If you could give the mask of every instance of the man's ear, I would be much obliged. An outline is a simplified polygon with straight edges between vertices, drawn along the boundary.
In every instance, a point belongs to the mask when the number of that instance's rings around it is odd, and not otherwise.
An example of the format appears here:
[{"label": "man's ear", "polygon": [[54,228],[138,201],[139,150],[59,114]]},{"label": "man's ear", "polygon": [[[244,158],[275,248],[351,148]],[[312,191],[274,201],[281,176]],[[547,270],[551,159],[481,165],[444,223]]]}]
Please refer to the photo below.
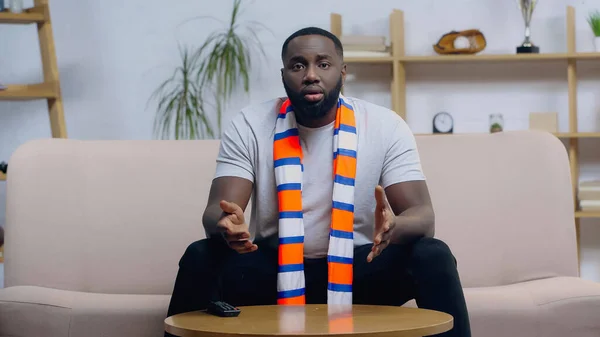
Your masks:
[{"label": "man's ear", "polygon": [[342,85],[346,84],[345,83],[346,75],[347,71],[346,64],[344,63],[341,70],[342,78]]}]

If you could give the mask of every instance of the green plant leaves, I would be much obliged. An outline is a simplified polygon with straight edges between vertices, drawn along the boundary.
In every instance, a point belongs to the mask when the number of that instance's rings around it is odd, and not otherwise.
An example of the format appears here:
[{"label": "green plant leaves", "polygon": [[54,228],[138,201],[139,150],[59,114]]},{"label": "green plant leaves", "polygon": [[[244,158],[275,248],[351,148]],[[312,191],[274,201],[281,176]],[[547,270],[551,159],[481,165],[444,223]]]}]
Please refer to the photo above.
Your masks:
[{"label": "green plant leaves", "polygon": [[600,11],[596,11],[591,13],[590,13],[587,20],[593,32],[596,37],[600,37]]},{"label": "green plant leaves", "polygon": [[[248,37],[241,35],[240,31],[242,26],[238,23],[241,0],[235,0],[233,7],[229,24],[222,30],[213,31],[199,48],[193,52],[188,49],[180,49],[181,59],[181,64],[175,71],[172,77],[165,81],[157,88],[152,97],[158,99],[157,116],[155,123],[155,132],[159,137],[168,138],[172,133],[176,139],[200,139],[208,137],[212,138],[219,137],[222,127],[222,115],[226,105],[239,85],[248,94],[250,87],[251,56],[252,48],[256,46],[265,55],[255,30],[251,27],[246,27],[249,33]],[[209,116],[216,115],[217,122],[216,129],[211,125]],[[207,96],[214,100],[213,104],[208,103]]]},{"label": "green plant leaves", "polygon": [[176,139],[202,139],[207,137],[214,138],[215,133],[207,118],[206,103],[203,99],[201,87],[191,80],[197,61],[191,52],[186,48],[180,48],[181,65],[176,69],[171,77],[163,82],[153,93],[151,97],[158,99],[157,113],[154,131],[156,136],[163,138],[170,138],[171,134]]}]

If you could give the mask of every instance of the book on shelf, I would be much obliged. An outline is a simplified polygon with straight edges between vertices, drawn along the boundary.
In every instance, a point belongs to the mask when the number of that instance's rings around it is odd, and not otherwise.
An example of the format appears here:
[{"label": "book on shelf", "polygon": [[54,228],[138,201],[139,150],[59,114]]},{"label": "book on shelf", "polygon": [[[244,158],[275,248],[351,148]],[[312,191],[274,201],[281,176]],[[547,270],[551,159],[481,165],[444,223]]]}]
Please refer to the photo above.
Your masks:
[{"label": "book on shelf", "polygon": [[369,58],[373,57],[374,58],[381,57],[383,58],[392,56],[391,53],[387,52],[365,51],[345,51],[344,53],[344,57],[347,58],[359,58],[363,57],[365,58]]},{"label": "book on shelf", "polygon": [[580,182],[577,195],[579,202],[579,206],[582,211],[600,211],[600,180],[594,180],[590,181]]},{"label": "book on shelf", "polygon": [[581,200],[579,204],[581,210],[584,211],[600,211],[600,200]]},{"label": "book on shelf", "polygon": [[385,44],[385,36],[363,35],[341,35],[340,41],[344,44],[353,44],[374,45]]},{"label": "book on shelf", "polygon": [[345,51],[360,51],[383,52],[388,52],[388,47],[385,43],[385,36],[376,36],[354,35],[343,35],[340,39],[341,42]]}]

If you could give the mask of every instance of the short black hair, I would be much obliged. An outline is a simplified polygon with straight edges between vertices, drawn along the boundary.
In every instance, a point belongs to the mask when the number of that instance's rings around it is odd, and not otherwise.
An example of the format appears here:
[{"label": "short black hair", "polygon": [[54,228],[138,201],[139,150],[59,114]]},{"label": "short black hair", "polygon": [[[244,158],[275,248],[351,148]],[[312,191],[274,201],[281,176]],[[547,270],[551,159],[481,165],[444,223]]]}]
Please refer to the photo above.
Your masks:
[{"label": "short black hair", "polygon": [[343,59],[343,47],[341,42],[335,35],[328,31],[317,27],[306,27],[295,32],[288,37],[285,41],[282,48],[281,56],[283,60],[287,50],[289,42],[295,38],[300,36],[315,35],[320,35],[328,38],[333,41],[336,50],[339,56]]}]

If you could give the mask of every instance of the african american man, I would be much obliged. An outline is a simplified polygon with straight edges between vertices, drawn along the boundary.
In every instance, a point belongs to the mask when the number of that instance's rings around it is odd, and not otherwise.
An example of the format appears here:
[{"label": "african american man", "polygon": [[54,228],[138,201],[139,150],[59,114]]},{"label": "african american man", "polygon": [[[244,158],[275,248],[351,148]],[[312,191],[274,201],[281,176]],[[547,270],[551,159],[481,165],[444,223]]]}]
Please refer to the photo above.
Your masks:
[{"label": "african american man", "polygon": [[[294,32],[283,44],[281,77],[287,96],[249,106],[236,114],[222,136],[215,174],[202,220],[207,238],[191,243],[181,258],[170,305],[168,315],[205,309],[210,301],[221,300],[237,306],[305,303],[402,305],[413,298],[419,307],[450,313],[454,318],[454,328],[440,336],[470,337],[469,318],[455,259],[447,245],[434,237],[435,217],[414,137],[404,120],[391,110],[341,93],[346,74],[342,45],[334,35],[322,29],[311,27]],[[252,198],[250,222],[243,215]]]}]

